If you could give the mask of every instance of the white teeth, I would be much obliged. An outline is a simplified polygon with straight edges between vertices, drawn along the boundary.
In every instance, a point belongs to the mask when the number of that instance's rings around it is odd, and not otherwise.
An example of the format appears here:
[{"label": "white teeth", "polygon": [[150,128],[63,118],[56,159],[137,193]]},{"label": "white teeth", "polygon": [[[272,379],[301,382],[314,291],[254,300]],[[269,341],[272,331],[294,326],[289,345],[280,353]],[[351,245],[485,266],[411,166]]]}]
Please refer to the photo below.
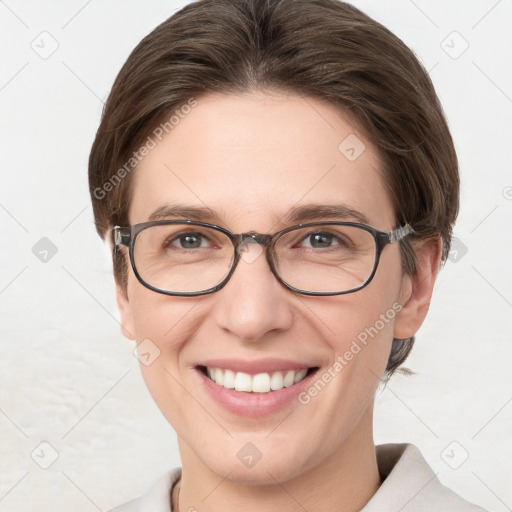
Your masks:
[{"label": "white teeth", "polygon": [[270,377],[268,373],[261,373],[253,376],[252,385],[252,391],[260,393],[266,393],[270,391]]},{"label": "white teeth", "polygon": [[308,369],[301,369],[301,370],[297,372],[294,378],[294,383],[296,383],[300,381],[306,376],[307,370]]},{"label": "white teeth", "polygon": [[223,386],[229,389],[233,389],[235,386],[235,373],[231,370],[225,370],[224,373],[224,377]]},{"label": "white teeth", "polygon": [[267,393],[271,391],[277,391],[285,387],[289,387],[299,382],[304,379],[307,373],[307,369],[280,371],[269,373],[260,373],[255,375],[251,375],[243,372],[234,372],[233,370],[207,367],[207,373],[210,378],[220,386],[238,391],[261,393]]},{"label": "white teeth", "polygon": [[283,382],[284,383],[284,387],[289,387],[294,384],[295,373],[292,369],[285,374]]},{"label": "white teeth", "polygon": [[[252,380],[250,375],[242,372],[237,372],[235,379],[234,386],[236,391],[244,391],[248,392],[252,391]],[[220,382],[216,381],[218,384]],[[222,385],[222,383],[219,384]]]},{"label": "white teeth", "polygon": [[222,386],[223,385],[224,377],[223,372],[221,369],[217,368],[215,369],[214,370],[214,377],[215,382]]},{"label": "white teeth", "polygon": [[279,390],[283,388],[284,387],[283,380],[283,376],[281,372],[274,372],[272,375],[270,382],[270,388],[273,390]]}]

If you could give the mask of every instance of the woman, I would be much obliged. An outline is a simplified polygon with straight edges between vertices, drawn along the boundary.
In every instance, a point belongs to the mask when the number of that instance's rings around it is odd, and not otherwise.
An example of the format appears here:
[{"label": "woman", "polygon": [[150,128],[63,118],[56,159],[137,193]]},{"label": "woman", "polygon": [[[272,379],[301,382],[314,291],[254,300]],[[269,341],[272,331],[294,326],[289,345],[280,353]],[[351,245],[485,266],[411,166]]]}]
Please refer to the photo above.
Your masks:
[{"label": "woman", "polygon": [[336,510],[352,511],[443,510],[481,510],[441,485],[413,444],[374,445],[372,427],[374,396],[379,384],[403,365],[427,312],[438,268],[447,257],[458,206],[459,183],[456,154],[443,112],[427,73],[407,47],[387,29],[353,7],[336,0],[205,0],[189,4],[155,29],[134,49],[114,83],[91,152],[89,166],[90,187],[98,233],[112,244],[118,301],[124,336],[136,341],[142,374],[154,400],[177,433],[182,466],[164,475],[147,494],[115,509],[119,511]]}]

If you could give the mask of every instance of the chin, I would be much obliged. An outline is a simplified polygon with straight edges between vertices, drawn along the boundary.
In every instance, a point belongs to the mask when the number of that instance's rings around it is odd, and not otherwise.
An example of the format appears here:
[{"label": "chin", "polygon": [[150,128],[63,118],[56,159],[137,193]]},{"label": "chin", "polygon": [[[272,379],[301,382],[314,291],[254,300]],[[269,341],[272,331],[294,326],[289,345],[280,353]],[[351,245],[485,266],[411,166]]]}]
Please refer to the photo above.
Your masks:
[{"label": "chin", "polygon": [[315,451],[314,446],[307,445],[308,452],[312,451],[310,456],[305,452],[303,443],[293,443],[288,436],[288,443],[284,445],[281,438],[276,438],[272,442],[260,436],[248,435],[232,439],[221,449],[216,446],[214,451],[205,454],[203,450],[200,458],[202,463],[212,472],[229,481],[249,485],[275,485],[276,481],[281,482],[287,481],[296,477],[306,470],[307,462]]}]

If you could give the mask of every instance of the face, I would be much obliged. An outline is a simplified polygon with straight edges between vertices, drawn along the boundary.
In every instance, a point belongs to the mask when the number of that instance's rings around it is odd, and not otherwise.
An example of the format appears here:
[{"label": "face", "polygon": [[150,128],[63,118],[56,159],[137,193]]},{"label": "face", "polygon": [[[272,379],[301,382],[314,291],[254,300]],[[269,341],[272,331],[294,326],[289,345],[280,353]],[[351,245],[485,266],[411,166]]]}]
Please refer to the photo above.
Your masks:
[{"label": "face", "polygon": [[[327,469],[338,453],[372,439],[372,409],[374,394],[387,362],[394,333],[400,327],[401,307],[410,291],[408,277],[402,274],[398,243],[385,246],[376,274],[370,284],[358,292],[335,296],[304,296],[288,290],[273,275],[259,246],[251,244],[247,249],[254,257],[241,259],[229,282],[217,293],[196,297],[172,297],[150,291],[139,283],[130,268],[127,295],[117,290],[124,332],[147,351],[148,342],[158,356],[149,365],[141,364],[142,375],[155,401],[178,435],[183,466],[190,466],[241,482],[271,482],[270,474],[280,482],[322,467]],[[213,213],[201,220],[222,226],[233,233],[255,232],[272,234],[291,225],[285,218],[292,208],[315,205],[341,205],[363,215],[373,227],[387,232],[395,227],[394,215],[376,148],[351,120],[332,106],[313,99],[279,93],[252,92],[242,95],[210,95],[199,98],[197,106],[145,157],[134,172],[133,194],[129,212],[130,224],[147,222],[154,211],[165,206],[208,208]],[[295,384],[264,393],[225,389],[204,374],[204,366],[255,375],[307,370],[306,376]],[[342,143],[346,138],[356,145],[354,154]],[[304,222],[335,220],[318,215]],[[352,215],[337,220],[359,221]]]}]

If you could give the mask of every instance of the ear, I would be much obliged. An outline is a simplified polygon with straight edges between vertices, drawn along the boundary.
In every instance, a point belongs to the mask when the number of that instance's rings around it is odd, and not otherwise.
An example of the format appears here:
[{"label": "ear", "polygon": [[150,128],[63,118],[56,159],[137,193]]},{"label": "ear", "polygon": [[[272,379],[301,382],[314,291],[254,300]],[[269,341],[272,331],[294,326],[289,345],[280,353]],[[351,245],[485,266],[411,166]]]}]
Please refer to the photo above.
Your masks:
[{"label": "ear", "polygon": [[121,319],[121,332],[127,339],[132,340],[136,340],[135,334],[134,323],[130,305],[129,300],[127,296],[127,292],[124,291],[119,284],[116,284],[116,297]]},{"label": "ear", "polygon": [[[123,290],[120,284],[116,280],[116,298],[121,320],[121,332],[128,340],[136,340],[133,318],[131,311],[129,300],[127,296],[128,291]],[[113,255],[114,249],[112,235],[112,227],[109,227],[106,237],[106,239],[108,246],[109,255]]]},{"label": "ear", "polygon": [[403,307],[395,318],[394,331],[394,337],[400,339],[410,338],[416,334],[423,322],[427,314],[430,304],[434,285],[437,275],[439,267],[442,249],[442,238],[422,240],[414,244],[413,248],[417,258],[416,273],[413,275],[404,274],[402,281],[402,286],[399,301]]}]

